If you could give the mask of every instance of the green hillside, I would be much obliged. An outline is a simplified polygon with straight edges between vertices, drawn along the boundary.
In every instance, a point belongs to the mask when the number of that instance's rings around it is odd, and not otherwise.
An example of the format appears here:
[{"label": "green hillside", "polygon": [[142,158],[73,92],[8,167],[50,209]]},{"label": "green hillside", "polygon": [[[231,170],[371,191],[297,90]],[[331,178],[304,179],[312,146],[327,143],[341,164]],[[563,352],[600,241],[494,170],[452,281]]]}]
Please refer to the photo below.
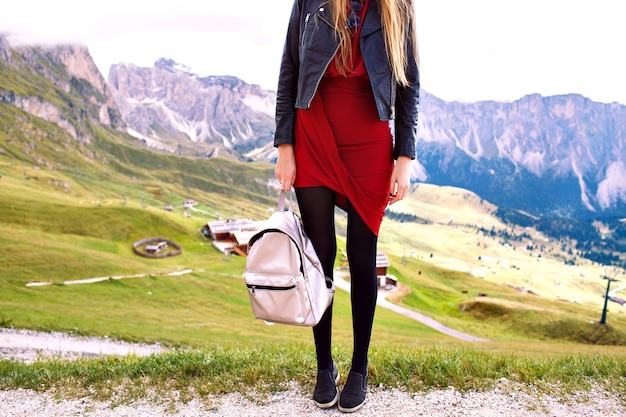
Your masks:
[{"label": "green hillside", "polygon": [[[273,175],[273,165],[216,158],[192,158],[156,152],[121,131],[95,122],[103,95],[86,82],[69,76],[61,66],[49,62],[37,51],[28,59],[41,63],[34,66],[15,53],[13,67],[0,63],[0,93],[27,97],[60,113],[57,122],[48,121],[0,101],[0,326],[100,335],[129,340],[155,341],[174,346],[208,346],[309,340],[311,330],[280,326],[269,327],[253,319],[242,277],[245,260],[237,256],[225,257],[197,232],[210,219],[247,217],[261,221],[275,205],[277,190],[269,185]],[[408,198],[394,207],[381,228],[380,247],[392,261],[389,272],[398,278],[400,290],[388,295],[397,303],[435,318],[446,325],[494,341],[480,346],[490,350],[560,350],[563,343],[571,350],[594,351],[595,346],[626,353],[626,308],[611,302],[608,317],[609,326],[598,326],[605,286],[602,275],[611,273],[623,275],[623,271],[606,271],[589,260],[566,266],[562,260],[563,248],[533,230],[502,224],[493,214],[497,208],[464,190],[423,185],[415,186]],[[373,345],[408,347],[438,344],[465,344],[397,314],[378,308]],[[146,259],[133,254],[133,242],[154,235],[180,243],[184,252],[179,256],[162,259]],[[335,338],[342,344],[351,344],[349,295],[337,291]],[[111,279],[91,284],[64,285],[68,281],[103,277]],[[182,202],[194,198],[199,204],[186,217]],[[338,212],[339,235],[342,240],[345,214]],[[337,261],[339,267],[345,246],[341,241]],[[33,282],[52,282],[46,286],[25,286]]]},{"label": "green hillside", "polygon": [[[155,153],[117,138],[104,136],[92,146],[111,164],[97,162],[82,170],[55,170],[21,161],[5,152],[0,158],[0,254],[0,324],[42,330],[56,330],[133,340],[156,341],[171,345],[205,346],[266,340],[270,343],[309,337],[309,330],[280,326],[269,327],[253,319],[242,277],[245,260],[237,256],[225,257],[200,235],[198,228],[218,216],[265,219],[276,198],[275,191],[265,185],[272,176],[272,166],[217,159],[195,160]],[[400,211],[406,207],[428,218],[428,223],[401,223],[388,219],[384,222],[380,246],[392,260],[391,273],[399,278],[401,290],[393,295],[398,303],[436,318],[448,326],[503,343],[565,342],[586,345],[624,345],[626,320],[611,307],[609,328],[588,323],[599,318],[599,300],[583,304],[556,302],[553,297],[530,296],[499,282],[470,275],[458,267],[475,259],[476,234],[449,224],[446,211],[456,211],[459,221],[498,225],[482,202],[459,208],[454,195],[463,191],[417,186]],[[439,343],[456,344],[460,342],[392,312],[378,308],[374,340],[405,346]],[[157,260],[138,257],[132,250],[133,241],[157,235],[177,242],[184,248],[181,256]],[[336,339],[347,345],[351,340],[348,294],[337,292]],[[102,277],[134,276],[143,274],[148,276],[78,285],[61,285],[63,281]],[[183,200],[196,198],[199,211],[183,217]],[[83,156],[76,152],[67,152],[68,163],[79,167]],[[560,269],[559,260],[546,259],[541,267]],[[26,287],[26,282],[56,282],[56,286]],[[427,200],[447,198],[445,205],[426,207]],[[507,247],[480,238],[499,251]],[[341,212],[337,218],[340,228],[345,222]],[[192,272],[177,276],[166,275],[188,270]],[[494,343],[490,348],[501,349],[503,345]],[[167,205],[174,206],[171,212],[162,209]]]}]

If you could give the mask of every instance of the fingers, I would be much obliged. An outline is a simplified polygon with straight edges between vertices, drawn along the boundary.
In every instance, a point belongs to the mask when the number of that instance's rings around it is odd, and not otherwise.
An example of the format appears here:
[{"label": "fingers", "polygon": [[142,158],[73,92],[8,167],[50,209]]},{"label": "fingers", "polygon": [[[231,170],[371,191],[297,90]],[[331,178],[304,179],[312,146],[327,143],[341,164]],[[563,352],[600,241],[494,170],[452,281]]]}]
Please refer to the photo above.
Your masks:
[{"label": "fingers", "polygon": [[280,190],[287,191],[289,191],[290,190],[292,185],[291,181],[288,181],[283,179],[277,178],[280,185]]},{"label": "fingers", "polygon": [[410,188],[407,186],[400,186],[400,185],[396,183],[394,187],[394,191],[389,193],[389,205],[393,204],[404,199],[408,194],[408,190]]},{"label": "fingers", "polygon": [[295,178],[293,176],[289,175],[281,175],[277,174],[276,177],[280,185],[280,189],[284,191],[290,191],[291,187],[292,187],[294,182],[295,182]]},{"label": "fingers", "polygon": [[390,187],[390,195],[389,204],[393,204],[405,198],[408,194],[410,182],[410,167],[411,159],[408,157],[400,156],[397,161],[392,172]]},{"label": "fingers", "polygon": [[280,163],[280,160],[276,167],[275,174],[276,178],[280,185],[280,189],[285,191],[289,191],[295,182],[296,172],[295,165],[286,163]]},{"label": "fingers", "polygon": [[278,157],[275,170],[275,174],[280,184],[281,190],[288,191],[290,190],[295,181],[296,173],[296,165],[293,145],[289,144],[283,144],[278,146]]},{"label": "fingers", "polygon": [[394,195],[390,195],[389,201],[389,205],[391,205],[398,202],[399,201],[401,201],[404,197],[401,196],[397,194],[392,194]]},{"label": "fingers", "polygon": [[292,186],[291,182],[287,181],[281,181],[281,190],[286,191],[290,191],[290,190]]}]

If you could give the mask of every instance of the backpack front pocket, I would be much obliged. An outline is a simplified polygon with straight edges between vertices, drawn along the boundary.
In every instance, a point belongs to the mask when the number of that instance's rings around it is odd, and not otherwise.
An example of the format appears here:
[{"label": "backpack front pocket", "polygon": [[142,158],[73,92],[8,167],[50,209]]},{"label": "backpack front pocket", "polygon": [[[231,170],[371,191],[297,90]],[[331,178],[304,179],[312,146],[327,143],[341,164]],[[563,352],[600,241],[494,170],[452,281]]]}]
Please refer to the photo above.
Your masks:
[{"label": "backpack front pocket", "polygon": [[291,275],[270,275],[263,273],[245,272],[246,285],[255,317],[270,322],[289,324],[302,324],[305,320],[305,316],[303,308],[303,299],[300,286],[300,279]]}]

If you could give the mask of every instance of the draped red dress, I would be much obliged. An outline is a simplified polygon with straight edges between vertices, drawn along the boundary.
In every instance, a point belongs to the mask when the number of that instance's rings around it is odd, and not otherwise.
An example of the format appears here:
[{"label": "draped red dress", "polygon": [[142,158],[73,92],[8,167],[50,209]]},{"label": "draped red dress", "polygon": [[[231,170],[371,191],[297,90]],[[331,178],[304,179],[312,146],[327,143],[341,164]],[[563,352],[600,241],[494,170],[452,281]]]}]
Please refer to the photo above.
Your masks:
[{"label": "draped red dress", "polygon": [[[352,71],[345,76],[339,73],[333,60],[323,77],[309,109],[298,109],[295,130],[295,154],[297,170],[294,188],[325,186],[337,192],[336,205],[345,210],[349,201],[372,232],[377,236],[389,199],[389,189],[393,163],[393,141],[389,123],[380,121],[368,75],[359,46],[360,26],[352,37]],[[369,2],[365,1],[361,22]]]}]

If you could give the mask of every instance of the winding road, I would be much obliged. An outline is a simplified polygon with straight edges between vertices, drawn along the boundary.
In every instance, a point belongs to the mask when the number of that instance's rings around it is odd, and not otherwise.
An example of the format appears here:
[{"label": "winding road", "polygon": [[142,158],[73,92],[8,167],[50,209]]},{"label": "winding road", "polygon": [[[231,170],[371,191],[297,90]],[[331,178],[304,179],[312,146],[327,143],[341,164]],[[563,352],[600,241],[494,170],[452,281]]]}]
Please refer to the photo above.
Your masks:
[{"label": "winding road", "polygon": [[[377,305],[417,321],[442,333],[465,341],[474,342],[490,342],[490,340],[481,338],[471,335],[452,329],[429,317],[424,315],[402,307],[387,301],[385,292],[379,292],[379,296],[377,301]],[[344,279],[339,273],[334,278],[336,287],[348,292],[350,292],[350,283]]]}]

